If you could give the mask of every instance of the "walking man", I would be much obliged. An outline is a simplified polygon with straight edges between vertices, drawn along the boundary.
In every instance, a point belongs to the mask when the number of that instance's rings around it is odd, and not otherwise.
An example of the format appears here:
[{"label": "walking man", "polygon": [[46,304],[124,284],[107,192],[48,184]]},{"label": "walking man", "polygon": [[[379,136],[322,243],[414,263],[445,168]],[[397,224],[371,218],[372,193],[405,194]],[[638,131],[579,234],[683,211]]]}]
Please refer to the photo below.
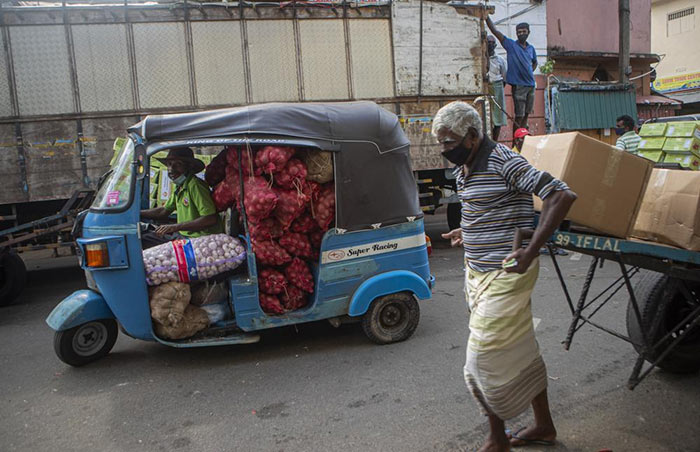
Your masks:
[{"label": "walking man", "polygon": [[[432,132],[443,148],[442,155],[457,166],[455,173],[461,206],[461,227],[442,235],[455,246],[463,245],[466,265],[465,291],[470,312],[470,335],[467,347],[464,375],[468,387],[490,422],[490,434],[480,451],[508,451],[511,447],[531,444],[552,445],[557,437],[547,398],[547,374],[534,333],[530,297],[537,279],[539,267],[539,250],[565,217],[576,196],[566,184],[534,168],[521,156],[501,144],[495,143],[482,133],[482,119],[474,108],[463,102],[452,102],[439,110],[434,118]],[[532,228],[534,222],[533,193],[544,201],[539,223],[531,239],[523,241],[524,247],[512,251],[517,228]],[[504,421],[521,414],[531,403],[536,424],[518,430],[510,436],[506,436]]]},{"label": "walking man", "polygon": [[487,38],[489,61],[488,59],[489,68],[488,73],[489,93],[492,97],[491,103],[491,114],[493,129],[493,140],[498,141],[501,127],[507,124],[507,117],[505,111],[505,94],[504,85],[506,76],[507,66],[505,59],[495,53],[496,43],[496,39],[490,35]]},{"label": "walking man", "polygon": [[490,17],[487,17],[487,24],[492,34],[496,37],[507,52],[507,65],[506,82],[511,85],[514,108],[514,117],[513,132],[520,128],[528,128],[527,121],[534,104],[535,86],[534,70],[537,66],[537,56],[534,47],[527,42],[530,32],[528,23],[521,23],[516,26],[517,41],[508,38],[497,30]]}]

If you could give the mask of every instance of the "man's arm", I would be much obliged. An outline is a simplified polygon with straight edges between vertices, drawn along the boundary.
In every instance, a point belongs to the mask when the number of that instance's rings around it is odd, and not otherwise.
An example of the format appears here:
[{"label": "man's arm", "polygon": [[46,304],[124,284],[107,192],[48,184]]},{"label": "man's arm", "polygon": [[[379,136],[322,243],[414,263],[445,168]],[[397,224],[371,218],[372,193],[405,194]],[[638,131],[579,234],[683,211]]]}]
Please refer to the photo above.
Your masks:
[{"label": "man's arm", "polygon": [[167,225],[163,225],[158,227],[155,232],[160,235],[173,233],[181,231],[198,232],[209,228],[215,225],[218,220],[218,216],[216,213],[200,217],[194,220],[182,223]]},{"label": "man's arm", "polygon": [[140,216],[144,219],[157,220],[166,220],[173,210],[169,210],[164,207],[158,207],[156,208],[141,210]]},{"label": "man's arm", "polygon": [[543,206],[538,225],[527,247],[518,249],[509,255],[505,260],[516,259],[517,265],[513,267],[505,268],[506,272],[510,272],[525,273],[533,260],[539,255],[539,250],[553,233],[565,218],[573,202],[577,199],[577,195],[571,190],[556,191],[547,196],[543,202]]},{"label": "man's arm", "polygon": [[533,73],[536,69],[538,64],[536,52],[534,50],[534,46],[533,48],[533,54],[532,63],[532,67]]},{"label": "man's arm", "polygon": [[501,44],[502,45],[503,45],[505,37],[495,26],[491,20],[490,16],[488,16],[486,22],[488,27],[492,34],[498,39]]}]

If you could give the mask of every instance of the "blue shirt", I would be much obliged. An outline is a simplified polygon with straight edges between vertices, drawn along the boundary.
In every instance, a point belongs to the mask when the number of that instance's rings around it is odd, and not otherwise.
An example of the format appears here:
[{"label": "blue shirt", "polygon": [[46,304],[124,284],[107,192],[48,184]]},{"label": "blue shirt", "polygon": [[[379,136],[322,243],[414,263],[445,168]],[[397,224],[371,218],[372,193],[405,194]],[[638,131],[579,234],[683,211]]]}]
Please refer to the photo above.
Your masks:
[{"label": "blue shirt", "polygon": [[533,46],[528,43],[524,49],[517,41],[505,37],[502,44],[507,53],[507,67],[506,82],[511,85],[528,86],[536,87],[532,66],[533,62],[537,62],[537,57],[536,52]]}]

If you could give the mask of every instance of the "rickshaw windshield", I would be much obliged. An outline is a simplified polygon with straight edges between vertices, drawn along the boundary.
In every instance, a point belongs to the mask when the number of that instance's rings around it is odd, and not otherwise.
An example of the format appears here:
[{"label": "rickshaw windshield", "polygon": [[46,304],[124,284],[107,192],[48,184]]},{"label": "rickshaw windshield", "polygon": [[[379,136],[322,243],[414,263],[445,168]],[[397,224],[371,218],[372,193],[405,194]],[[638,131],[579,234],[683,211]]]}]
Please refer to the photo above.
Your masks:
[{"label": "rickshaw windshield", "polygon": [[128,139],[114,160],[111,169],[111,173],[102,184],[97,193],[91,208],[102,210],[107,210],[120,209],[126,207],[129,203],[132,187],[132,165],[134,153],[134,145],[132,140]]}]

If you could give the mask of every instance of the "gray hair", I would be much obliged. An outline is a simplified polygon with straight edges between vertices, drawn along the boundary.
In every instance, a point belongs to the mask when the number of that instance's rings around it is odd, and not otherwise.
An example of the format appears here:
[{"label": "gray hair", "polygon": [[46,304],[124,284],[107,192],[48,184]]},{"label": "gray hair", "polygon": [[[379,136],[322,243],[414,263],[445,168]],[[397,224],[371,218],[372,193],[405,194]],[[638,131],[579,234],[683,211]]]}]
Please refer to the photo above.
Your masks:
[{"label": "gray hair", "polygon": [[447,129],[460,136],[465,136],[470,128],[474,128],[481,137],[482,131],[482,120],[477,110],[467,103],[460,101],[454,101],[440,108],[433,119],[432,130],[432,134],[437,137],[438,130]]}]

